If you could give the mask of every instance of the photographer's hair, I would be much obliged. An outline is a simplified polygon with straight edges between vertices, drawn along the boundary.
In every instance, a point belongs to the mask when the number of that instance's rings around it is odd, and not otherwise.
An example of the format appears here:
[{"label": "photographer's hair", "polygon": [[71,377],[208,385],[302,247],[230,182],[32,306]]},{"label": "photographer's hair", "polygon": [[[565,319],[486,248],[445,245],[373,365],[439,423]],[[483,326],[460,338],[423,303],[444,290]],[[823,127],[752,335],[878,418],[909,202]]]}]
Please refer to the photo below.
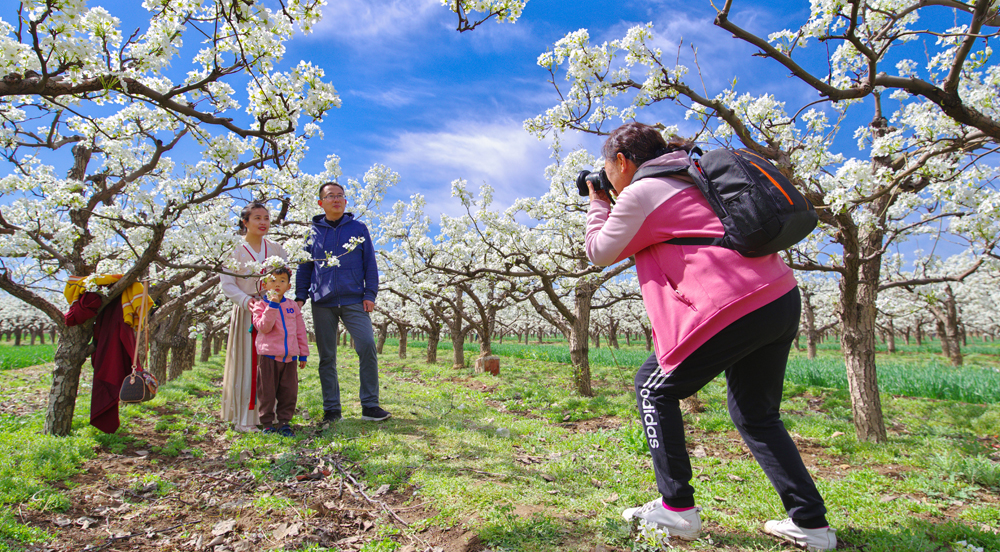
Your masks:
[{"label": "photographer's hair", "polygon": [[238,226],[238,235],[242,236],[246,235],[247,231],[246,224],[249,220],[253,210],[260,209],[268,210],[267,206],[260,201],[255,201],[251,202],[241,210]]},{"label": "photographer's hair", "polygon": [[679,150],[690,151],[696,145],[691,141],[675,137],[667,142],[656,128],[642,123],[634,122],[629,122],[612,131],[606,140],[602,148],[602,153],[605,159],[614,159],[620,152],[626,158],[632,161],[637,166],[667,153]]},{"label": "photographer's hair", "polygon": [[281,266],[273,270],[267,277],[269,279],[273,279],[280,275],[286,275],[290,283],[292,276],[291,269],[285,266]]},{"label": "photographer's hair", "polygon": [[334,181],[328,181],[321,184],[318,190],[318,198],[322,200],[323,194],[323,190],[328,186],[335,186],[341,189],[342,193],[347,193],[343,186],[338,183]]}]

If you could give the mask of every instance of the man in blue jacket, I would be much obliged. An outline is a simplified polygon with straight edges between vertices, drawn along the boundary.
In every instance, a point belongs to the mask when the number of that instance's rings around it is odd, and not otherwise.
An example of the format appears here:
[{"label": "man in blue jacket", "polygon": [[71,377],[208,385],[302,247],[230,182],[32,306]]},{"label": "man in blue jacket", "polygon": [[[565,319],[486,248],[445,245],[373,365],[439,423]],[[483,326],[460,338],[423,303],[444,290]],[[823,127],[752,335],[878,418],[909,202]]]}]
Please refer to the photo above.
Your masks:
[{"label": "man in blue jacket", "polygon": [[[392,415],[379,406],[379,392],[377,354],[370,314],[374,308],[379,279],[374,248],[366,225],[355,220],[352,213],[345,213],[346,199],[344,187],[335,182],[325,182],[319,189],[319,205],[325,213],[313,217],[312,234],[305,248],[314,261],[301,264],[296,273],[296,301],[301,307],[308,297],[312,302],[312,311],[319,355],[319,373],[323,396],[324,422],[337,422],[342,416],[336,357],[340,320],[351,335],[359,358],[360,396],[363,420],[383,421]],[[348,253],[345,247],[355,237],[364,241]],[[326,260],[335,257],[337,264]]]}]

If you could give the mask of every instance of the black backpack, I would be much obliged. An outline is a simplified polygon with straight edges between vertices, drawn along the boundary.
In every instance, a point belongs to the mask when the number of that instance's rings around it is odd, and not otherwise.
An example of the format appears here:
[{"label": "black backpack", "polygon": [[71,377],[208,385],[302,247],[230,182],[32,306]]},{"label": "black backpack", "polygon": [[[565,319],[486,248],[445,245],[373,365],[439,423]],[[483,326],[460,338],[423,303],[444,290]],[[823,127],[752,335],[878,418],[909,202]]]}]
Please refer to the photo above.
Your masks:
[{"label": "black backpack", "polygon": [[747,150],[716,149],[703,154],[697,147],[691,151],[701,155],[700,159],[692,158],[690,167],[645,167],[638,170],[633,178],[633,182],[642,178],[672,176],[682,172],[691,177],[723,224],[725,235],[720,238],[674,238],[664,243],[680,245],[715,245],[735,250],[745,257],[760,257],[786,249],[808,236],[817,225],[818,216],[814,207],[771,162]]}]

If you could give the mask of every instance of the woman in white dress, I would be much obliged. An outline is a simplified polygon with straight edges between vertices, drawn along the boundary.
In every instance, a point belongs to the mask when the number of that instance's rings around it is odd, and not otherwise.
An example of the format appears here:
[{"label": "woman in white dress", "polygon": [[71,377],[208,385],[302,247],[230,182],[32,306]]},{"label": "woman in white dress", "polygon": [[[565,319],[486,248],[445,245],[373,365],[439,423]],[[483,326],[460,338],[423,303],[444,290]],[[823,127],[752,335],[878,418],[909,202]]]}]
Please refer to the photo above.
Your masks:
[{"label": "woman in white dress", "polygon": [[[257,361],[254,340],[256,333],[252,326],[249,305],[251,299],[259,299],[261,294],[260,277],[241,277],[222,275],[220,279],[222,291],[234,304],[231,314],[231,321],[226,353],[223,382],[221,414],[224,421],[232,422],[236,431],[245,432],[256,431],[259,420],[256,404]],[[250,263],[261,263],[269,257],[277,256],[287,260],[287,254],[282,246],[264,238],[270,227],[269,211],[264,204],[255,201],[245,207],[240,214],[240,232],[244,237],[244,241],[238,245],[232,254],[239,274],[251,274]],[[253,272],[263,273],[262,269]]]}]

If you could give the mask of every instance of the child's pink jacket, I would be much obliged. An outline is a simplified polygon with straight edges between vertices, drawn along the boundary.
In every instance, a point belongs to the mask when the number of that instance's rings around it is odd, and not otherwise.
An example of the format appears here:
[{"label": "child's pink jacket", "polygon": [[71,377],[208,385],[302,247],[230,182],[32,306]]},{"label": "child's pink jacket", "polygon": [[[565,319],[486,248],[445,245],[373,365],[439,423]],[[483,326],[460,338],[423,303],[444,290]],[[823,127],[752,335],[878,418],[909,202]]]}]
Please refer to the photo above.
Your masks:
[{"label": "child's pink jacket", "polygon": [[[652,326],[654,347],[661,369],[669,373],[694,351],[722,329],[743,316],[779,298],[796,287],[796,281],[792,271],[777,254],[754,258],[743,257],[736,251],[716,246],[673,245],[662,243],[675,237],[718,237],[725,234],[721,222],[696,186],[685,180],[674,178],[645,178],[636,181],[622,191],[613,210],[608,202],[592,199],[587,219],[586,252],[590,261],[599,266],[608,266],[634,255],[643,300]],[[686,154],[680,150],[646,162],[643,166],[687,166],[690,162]]]},{"label": "child's pink jacket", "polygon": [[281,302],[277,303],[266,300],[258,301],[252,304],[252,322],[258,332],[255,342],[258,355],[271,357],[280,362],[305,361],[308,355],[307,332],[298,304],[283,297]]}]

